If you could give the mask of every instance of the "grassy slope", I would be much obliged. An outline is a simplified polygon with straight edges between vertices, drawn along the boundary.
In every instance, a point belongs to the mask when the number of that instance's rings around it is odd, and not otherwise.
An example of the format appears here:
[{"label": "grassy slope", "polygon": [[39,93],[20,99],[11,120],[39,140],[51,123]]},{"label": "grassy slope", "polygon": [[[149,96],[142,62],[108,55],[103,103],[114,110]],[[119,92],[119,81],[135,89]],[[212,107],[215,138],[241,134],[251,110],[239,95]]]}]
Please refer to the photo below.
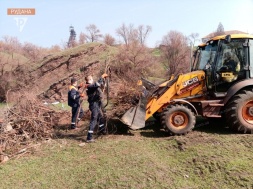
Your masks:
[{"label": "grassy slope", "polygon": [[[99,70],[102,69],[104,70],[105,65],[104,63],[106,59],[107,59],[109,55],[114,54],[117,49],[113,47],[102,45],[99,43],[90,43],[88,44],[81,45],[74,48],[64,50],[64,51],[47,56],[36,64],[36,68],[33,68],[32,74],[35,79],[36,87],[38,88],[37,93],[40,94],[45,91],[49,89],[52,84],[56,82],[67,78],[73,74],[80,74],[80,68],[87,66],[91,63],[97,61],[99,62],[97,71],[91,73],[96,75]],[[75,56],[79,55],[73,59],[70,64],[71,69],[68,69],[65,63],[69,58],[71,56]],[[41,71],[44,72],[43,76],[38,79],[38,74],[40,77]],[[62,65],[59,67],[57,66]]]},{"label": "grassy slope", "polygon": [[[44,63],[50,61],[48,60],[53,60],[58,58],[59,57],[64,57],[68,58],[70,55],[74,55],[79,53],[82,52],[86,51],[90,48],[94,48],[101,44],[102,43],[98,43],[94,42],[95,43],[89,43],[77,46],[73,48],[67,49],[62,51],[48,56],[43,59],[37,63],[37,65],[38,67],[44,64]],[[115,47],[107,46],[108,49],[104,52],[102,53],[98,53],[98,55],[97,56],[93,56],[91,55],[92,60],[88,60],[90,61],[99,60],[103,61],[106,60],[107,56],[115,53],[116,49]]]},{"label": "grassy slope", "polygon": [[60,139],[45,143],[31,156],[10,161],[6,164],[0,166],[0,188],[224,188],[253,188],[253,163],[252,165],[253,143],[252,136],[228,133],[223,133],[217,134],[205,130],[205,132],[195,131],[185,136],[167,137],[163,132],[155,133],[152,130],[134,131],[134,136],[124,135],[117,135],[104,137],[93,144],[88,144],[79,148],[80,138],[84,138],[82,133],[79,137],[64,139]]},{"label": "grassy slope", "polygon": [[0,52],[1,61],[5,63],[6,62],[8,62],[8,64],[5,68],[5,71],[11,71],[12,66],[13,67],[16,67],[18,65],[22,65],[29,62],[29,59],[28,59],[22,55],[15,53],[11,54],[4,52]]}]

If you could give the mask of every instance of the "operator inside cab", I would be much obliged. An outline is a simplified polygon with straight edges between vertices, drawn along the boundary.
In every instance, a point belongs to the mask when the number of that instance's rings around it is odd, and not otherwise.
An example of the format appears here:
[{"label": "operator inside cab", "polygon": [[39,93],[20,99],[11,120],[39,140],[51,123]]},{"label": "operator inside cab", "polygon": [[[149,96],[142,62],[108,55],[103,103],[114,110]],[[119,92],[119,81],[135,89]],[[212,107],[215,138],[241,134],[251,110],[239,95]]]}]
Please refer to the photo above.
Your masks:
[{"label": "operator inside cab", "polygon": [[224,60],[223,65],[220,69],[221,76],[223,80],[223,81],[227,82],[231,82],[236,80],[238,77],[238,73],[240,70],[240,62],[235,60],[235,59],[231,52],[225,52],[223,55]]}]

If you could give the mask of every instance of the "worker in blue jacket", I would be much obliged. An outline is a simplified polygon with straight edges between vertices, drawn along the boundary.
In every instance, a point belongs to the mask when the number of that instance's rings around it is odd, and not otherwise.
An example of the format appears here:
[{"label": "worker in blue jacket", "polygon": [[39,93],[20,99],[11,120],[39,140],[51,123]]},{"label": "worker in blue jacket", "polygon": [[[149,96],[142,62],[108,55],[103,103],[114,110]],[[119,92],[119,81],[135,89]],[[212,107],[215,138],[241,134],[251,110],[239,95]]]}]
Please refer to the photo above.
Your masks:
[{"label": "worker in blue jacket", "polygon": [[[71,80],[71,84],[69,88],[68,95],[68,104],[71,108],[72,106],[72,113],[71,124],[70,129],[76,129],[76,122],[80,120],[84,115],[83,109],[80,106],[80,98],[85,96],[84,95],[84,94],[79,91],[83,84],[80,84],[77,88],[77,80],[76,78],[72,78]],[[79,106],[80,108],[79,115],[79,117],[78,114],[78,112]],[[79,119],[77,120],[75,119]]]},{"label": "worker in blue jacket", "polygon": [[86,92],[88,97],[89,109],[91,112],[91,118],[89,126],[89,128],[87,136],[87,141],[88,143],[92,142],[96,142],[95,141],[92,137],[94,129],[98,122],[98,128],[100,133],[105,134],[105,122],[103,114],[103,110],[102,95],[101,86],[104,85],[104,78],[108,77],[108,75],[107,74],[103,74],[101,78],[96,82],[94,82],[92,76],[89,76],[85,78],[86,82],[86,88],[87,86]]}]

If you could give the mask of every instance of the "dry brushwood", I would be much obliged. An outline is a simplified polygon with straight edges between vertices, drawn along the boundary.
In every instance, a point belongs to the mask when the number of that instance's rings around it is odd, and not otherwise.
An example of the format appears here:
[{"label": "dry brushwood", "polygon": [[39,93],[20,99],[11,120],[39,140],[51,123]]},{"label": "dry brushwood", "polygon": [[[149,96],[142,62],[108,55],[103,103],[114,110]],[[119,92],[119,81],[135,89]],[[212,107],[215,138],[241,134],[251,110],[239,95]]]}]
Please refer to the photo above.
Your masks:
[{"label": "dry brushwood", "polygon": [[129,109],[134,106],[138,104],[140,93],[138,89],[125,85],[127,84],[121,83],[112,83],[110,87],[111,89],[111,94],[112,102],[111,104],[113,105],[107,113],[108,118],[118,117],[119,118]]},{"label": "dry brushwood", "polygon": [[[42,104],[42,102],[37,99],[34,95],[27,93],[23,93],[21,94],[17,94],[17,102],[14,106],[10,107],[8,105],[8,109],[6,113],[4,122],[1,127],[0,132],[0,156],[3,152],[6,154],[12,155],[16,153],[22,147],[26,146],[30,144],[34,141],[46,139],[52,137],[53,133],[53,128],[57,123],[60,117],[59,113],[48,107]],[[11,129],[6,130],[8,124]]]}]

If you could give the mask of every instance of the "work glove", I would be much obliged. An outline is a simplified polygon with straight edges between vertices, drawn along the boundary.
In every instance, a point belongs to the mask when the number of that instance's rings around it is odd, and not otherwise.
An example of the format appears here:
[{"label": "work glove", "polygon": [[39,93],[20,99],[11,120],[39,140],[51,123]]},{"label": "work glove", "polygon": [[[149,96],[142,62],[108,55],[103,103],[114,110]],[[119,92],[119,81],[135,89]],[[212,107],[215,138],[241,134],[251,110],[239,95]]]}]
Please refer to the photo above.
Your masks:
[{"label": "work glove", "polygon": [[80,83],[78,87],[80,88],[84,86],[84,85],[83,81],[82,83]]},{"label": "work glove", "polygon": [[104,73],[102,76],[102,78],[104,78],[108,77],[108,74]]}]

